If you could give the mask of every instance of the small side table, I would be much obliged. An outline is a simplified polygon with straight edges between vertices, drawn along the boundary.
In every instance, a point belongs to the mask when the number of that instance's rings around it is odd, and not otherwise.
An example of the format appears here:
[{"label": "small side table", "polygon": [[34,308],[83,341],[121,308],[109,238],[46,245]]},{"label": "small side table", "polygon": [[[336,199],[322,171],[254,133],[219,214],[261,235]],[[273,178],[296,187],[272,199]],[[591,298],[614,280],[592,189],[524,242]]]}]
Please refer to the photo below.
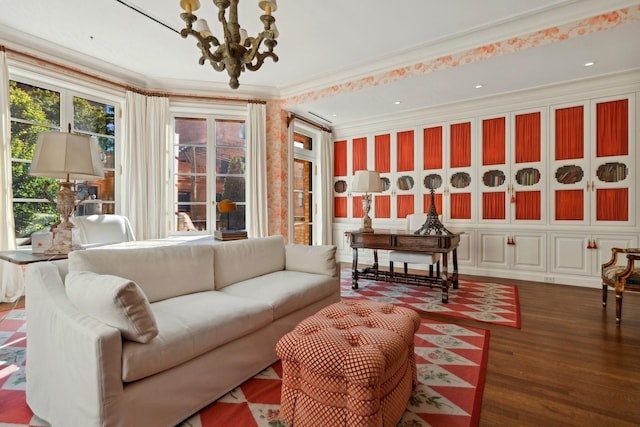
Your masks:
[{"label": "small side table", "polygon": [[20,250],[0,251],[0,259],[15,264],[22,265],[37,262],[59,260],[68,258],[68,254],[55,254],[33,253],[29,250],[23,249],[25,250]]}]

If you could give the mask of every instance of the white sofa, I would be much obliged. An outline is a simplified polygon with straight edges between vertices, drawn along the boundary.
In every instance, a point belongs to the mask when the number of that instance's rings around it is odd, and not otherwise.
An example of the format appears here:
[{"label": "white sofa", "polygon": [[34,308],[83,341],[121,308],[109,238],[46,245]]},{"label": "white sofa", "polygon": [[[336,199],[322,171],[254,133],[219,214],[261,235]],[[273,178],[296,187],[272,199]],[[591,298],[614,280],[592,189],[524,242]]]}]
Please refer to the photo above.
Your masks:
[{"label": "white sofa", "polygon": [[27,350],[27,401],[34,413],[54,426],[77,427],[102,426],[174,426],[276,361],[275,343],[303,319],[330,304],[340,300],[339,272],[335,259],[335,246],[286,245],[281,235],[263,238],[212,244],[115,249],[107,247],[71,252],[67,265],[63,262],[43,262],[29,265],[26,272]]}]

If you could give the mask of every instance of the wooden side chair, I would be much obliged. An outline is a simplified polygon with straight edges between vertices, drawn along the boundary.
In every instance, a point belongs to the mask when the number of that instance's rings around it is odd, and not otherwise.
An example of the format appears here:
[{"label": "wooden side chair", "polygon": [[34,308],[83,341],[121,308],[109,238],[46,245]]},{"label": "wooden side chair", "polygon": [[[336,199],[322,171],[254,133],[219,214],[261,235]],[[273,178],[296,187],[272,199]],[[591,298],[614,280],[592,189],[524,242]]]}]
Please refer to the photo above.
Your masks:
[{"label": "wooden side chair", "polygon": [[[404,266],[404,275],[408,274],[408,264],[417,264],[428,265],[429,269],[429,277],[434,277],[434,265],[437,267],[436,276],[440,277],[440,263],[441,255],[437,253],[413,252],[403,251],[390,251],[389,256],[389,267],[391,272],[394,273],[394,262],[401,262]],[[418,229],[427,220],[427,213],[419,213],[417,214],[409,214],[406,218],[406,231],[412,232]]]},{"label": "wooden side chair", "polygon": [[[625,290],[634,291],[640,291],[640,268],[636,268],[635,262],[640,260],[640,248],[612,248],[612,257],[607,263],[603,264],[601,269],[602,285],[602,299],[603,309],[606,309],[608,287],[614,288],[616,296],[616,323],[620,325],[622,306],[623,294]],[[627,260],[626,265],[618,265],[617,257],[619,253],[626,254]]]}]

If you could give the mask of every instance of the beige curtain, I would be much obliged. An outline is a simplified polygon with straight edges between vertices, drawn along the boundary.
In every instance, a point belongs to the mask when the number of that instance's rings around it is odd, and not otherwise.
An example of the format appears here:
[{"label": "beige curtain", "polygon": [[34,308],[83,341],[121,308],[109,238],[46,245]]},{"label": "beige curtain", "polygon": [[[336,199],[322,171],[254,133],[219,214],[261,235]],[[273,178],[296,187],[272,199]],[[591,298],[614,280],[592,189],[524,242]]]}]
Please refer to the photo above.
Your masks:
[{"label": "beige curtain", "polygon": [[333,220],[333,178],[334,172],[333,168],[334,146],[331,133],[323,130],[321,134],[320,147],[320,181],[318,186],[320,194],[319,196],[321,217],[320,222],[321,231],[320,232],[320,244],[332,244],[333,240],[332,226]]},{"label": "beige curtain", "polygon": [[[0,181],[0,250],[4,251],[16,249],[15,232],[15,227],[13,215],[10,135],[9,83],[7,58],[5,51],[0,51]],[[21,269],[16,265],[0,260],[0,277],[2,281],[0,289],[0,302],[12,302],[16,300],[24,293],[24,283]]]},{"label": "beige curtain", "polygon": [[268,235],[267,183],[266,170],[266,105],[258,103],[248,103],[249,119],[247,125],[247,190],[246,223],[248,237],[263,237]]},{"label": "beige curtain", "polygon": [[126,97],[125,135],[123,139],[123,170],[122,183],[124,187],[121,213],[128,217],[137,239],[140,240],[166,237],[168,228],[167,192],[170,187],[168,169],[169,115],[169,99],[165,97],[152,97],[128,91]]}]

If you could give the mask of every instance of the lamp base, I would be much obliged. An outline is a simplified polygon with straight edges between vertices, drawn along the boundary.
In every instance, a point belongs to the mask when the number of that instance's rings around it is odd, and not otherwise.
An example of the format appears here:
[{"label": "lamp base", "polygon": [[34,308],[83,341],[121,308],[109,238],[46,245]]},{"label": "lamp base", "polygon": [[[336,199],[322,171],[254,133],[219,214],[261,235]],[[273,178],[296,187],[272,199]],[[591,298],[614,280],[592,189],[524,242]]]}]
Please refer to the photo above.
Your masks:
[{"label": "lamp base", "polygon": [[363,226],[360,230],[361,232],[366,233],[372,233],[375,231],[372,227],[372,219],[367,215],[366,214],[364,218],[363,216]]},{"label": "lamp base", "polygon": [[[73,250],[72,243],[72,223],[60,223],[52,228],[52,243],[51,247],[45,250],[45,254],[54,255],[63,254],[67,254]],[[71,226],[71,227],[65,225],[67,224]]]}]

